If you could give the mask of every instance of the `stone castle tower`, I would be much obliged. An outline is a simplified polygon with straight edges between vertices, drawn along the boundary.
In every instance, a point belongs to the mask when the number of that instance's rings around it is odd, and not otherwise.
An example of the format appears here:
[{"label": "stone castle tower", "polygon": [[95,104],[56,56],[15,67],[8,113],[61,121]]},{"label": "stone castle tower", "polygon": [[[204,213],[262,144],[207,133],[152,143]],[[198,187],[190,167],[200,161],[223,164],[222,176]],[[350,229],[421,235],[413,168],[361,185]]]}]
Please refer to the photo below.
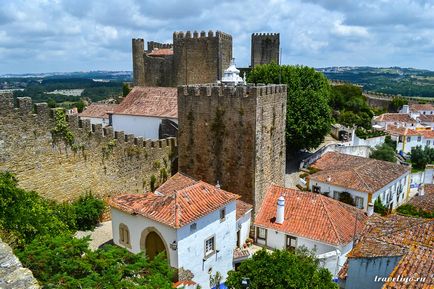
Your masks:
[{"label": "stone castle tower", "polygon": [[220,184],[222,188],[241,195],[243,200],[254,205],[255,211],[259,208],[266,190],[271,183],[284,185],[285,165],[285,147],[286,85],[251,86],[253,85],[229,86],[218,84],[196,86],[179,86],[178,91],[178,107],[179,129],[178,139],[179,157],[179,170],[195,178],[203,180],[212,184]]},{"label": "stone castle tower", "polygon": [[173,32],[173,44],[165,44],[152,41],[148,43],[147,51],[144,50],[144,39],[132,39],[133,61],[133,69],[134,85],[147,86],[158,86],[173,87],[178,85],[208,83],[215,82],[221,79],[224,70],[229,66],[232,56],[232,36],[228,34],[218,31],[215,33],[210,30],[207,34],[203,31],[199,33],[187,31],[186,33],[182,32]]},{"label": "stone castle tower", "polygon": [[263,64],[267,64],[273,62],[279,64],[280,34],[278,33],[253,33],[251,39],[251,68],[253,68],[257,65]]}]

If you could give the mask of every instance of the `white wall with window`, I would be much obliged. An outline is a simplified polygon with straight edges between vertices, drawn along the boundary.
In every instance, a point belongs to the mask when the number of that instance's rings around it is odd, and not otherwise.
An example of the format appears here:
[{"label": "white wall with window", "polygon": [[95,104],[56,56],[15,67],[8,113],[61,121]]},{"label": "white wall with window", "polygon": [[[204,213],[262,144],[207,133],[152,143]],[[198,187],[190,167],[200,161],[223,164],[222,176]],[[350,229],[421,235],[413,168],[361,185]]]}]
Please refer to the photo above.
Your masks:
[{"label": "white wall with window", "polygon": [[403,135],[398,137],[398,140],[396,150],[399,153],[409,154],[410,153],[412,148],[417,146],[421,146],[423,147],[427,146],[431,148],[434,148],[434,137],[428,137],[421,135],[417,136],[419,135],[405,136]]},{"label": "white wall with window", "polygon": [[[347,253],[352,249],[352,242],[343,246],[334,246],[317,241],[278,231],[273,229],[269,229],[258,227],[255,228],[256,239],[256,243],[272,249],[285,249],[292,250],[297,248],[304,247],[310,250],[314,250],[316,255],[318,256],[330,253],[331,257],[324,258],[323,266],[331,271],[334,276],[336,276],[340,268],[345,262]],[[339,253],[335,253],[337,249]]]},{"label": "white wall with window", "polygon": [[236,202],[234,201],[219,209],[199,219],[193,224],[183,227],[177,230],[178,260],[178,268],[182,267],[191,270],[195,277],[193,280],[202,286],[202,288],[209,288],[209,276],[219,272],[225,281],[227,276],[227,272],[233,269],[233,252],[236,247],[237,235],[236,231],[237,227],[236,220]]},{"label": "white wall with window", "polygon": [[[132,215],[118,210],[114,208],[111,209],[112,217],[113,239],[114,243],[125,248],[134,253],[141,252],[141,235],[143,231],[152,228],[157,231],[162,238],[165,246],[168,252],[170,265],[175,268],[183,268],[191,271],[194,275],[193,281],[199,284],[205,289],[209,289],[209,276],[218,272],[222,275],[224,281],[227,276],[227,272],[233,269],[233,252],[236,247],[237,235],[236,210],[236,200],[221,208],[197,220],[178,229],[173,228],[139,215]],[[242,223],[248,222],[250,225],[250,218]]]},{"label": "white wall with window", "polygon": [[[380,196],[383,204],[394,209],[406,202],[407,194],[409,192],[410,180],[409,173],[408,172],[376,192],[373,193],[371,197],[371,202],[374,203],[376,199]],[[367,209],[369,194],[365,192],[361,192],[354,190],[325,183],[314,181],[310,181],[309,188],[312,192],[321,193],[328,193],[328,196],[338,200],[341,194],[345,192],[349,193],[352,197],[357,207],[366,211]]]}]

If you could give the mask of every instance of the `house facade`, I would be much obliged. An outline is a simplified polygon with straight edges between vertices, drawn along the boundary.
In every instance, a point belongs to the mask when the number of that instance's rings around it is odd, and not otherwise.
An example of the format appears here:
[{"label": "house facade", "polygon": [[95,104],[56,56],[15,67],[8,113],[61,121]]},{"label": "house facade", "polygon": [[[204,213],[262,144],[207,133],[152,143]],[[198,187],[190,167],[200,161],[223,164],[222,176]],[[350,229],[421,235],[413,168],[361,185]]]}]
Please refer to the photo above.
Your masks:
[{"label": "house facade", "polygon": [[343,197],[343,194],[350,195],[356,207],[361,209],[367,212],[368,207],[368,203],[374,203],[377,198],[381,198],[382,203],[387,207],[393,210],[408,200],[410,189],[410,168],[399,164],[333,152],[328,152],[311,165],[317,172],[307,177],[307,186],[310,191],[317,193],[325,194],[332,198],[339,200]]},{"label": "house facade", "polygon": [[434,130],[418,130],[406,129],[401,132],[397,138],[397,144],[396,151],[401,154],[409,154],[412,148],[415,148],[416,146],[429,147],[434,148]]},{"label": "house facade", "polygon": [[428,219],[407,217],[398,215],[391,215],[384,217],[374,214],[368,219],[364,231],[353,249],[348,255],[348,259],[339,273],[339,282],[340,288],[351,289],[365,288],[376,289],[432,288],[433,284],[432,275],[432,269],[434,265],[432,242],[432,238],[426,237],[431,235],[434,230],[434,219]]},{"label": "house facade", "polygon": [[197,181],[179,173],[171,178],[154,192],[143,194],[129,194],[113,197],[110,202],[112,216],[113,238],[114,243],[125,248],[134,253],[144,252],[151,260],[159,253],[164,251],[170,265],[180,271],[189,271],[193,276],[192,280],[178,280],[183,281],[194,282],[204,288],[210,288],[209,277],[219,272],[225,281],[228,271],[233,270],[233,258],[237,243],[244,244],[250,225],[250,211],[243,209],[237,221],[237,208],[250,206],[239,201],[239,196],[225,191],[217,187],[201,181]]},{"label": "house facade", "polygon": [[108,126],[109,124],[109,114],[116,108],[116,104],[91,104],[84,109],[84,111],[78,114],[80,118],[81,119],[86,120],[90,120],[91,125],[92,124],[100,124],[104,126]]},{"label": "house facade", "polygon": [[111,115],[111,124],[115,131],[123,131],[127,134],[133,134],[138,137],[142,137],[146,139],[158,139],[177,136],[178,126],[177,97],[177,89],[166,87],[140,87],[136,86],[130,92],[116,108]]},{"label": "house facade", "polygon": [[321,195],[273,185],[268,190],[254,222],[255,232],[255,241],[258,245],[274,249],[284,249],[293,250],[303,247],[315,251],[316,256],[327,269],[335,276],[346,261],[346,255],[352,248],[352,243],[356,235],[361,232],[368,216],[362,210]]}]

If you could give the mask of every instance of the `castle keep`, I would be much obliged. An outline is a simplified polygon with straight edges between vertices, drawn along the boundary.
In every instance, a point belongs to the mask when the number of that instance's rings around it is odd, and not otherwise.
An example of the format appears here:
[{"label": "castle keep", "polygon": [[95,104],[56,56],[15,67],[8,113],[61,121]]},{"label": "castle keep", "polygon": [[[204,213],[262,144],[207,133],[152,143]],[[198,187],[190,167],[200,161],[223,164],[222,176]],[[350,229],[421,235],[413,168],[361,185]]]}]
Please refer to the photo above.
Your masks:
[{"label": "castle keep", "polygon": [[212,184],[220,184],[223,189],[242,195],[242,200],[254,205],[256,211],[259,208],[266,190],[271,183],[284,185],[285,146],[286,92],[286,85],[249,86],[229,86],[212,84],[196,86],[180,86],[178,90],[179,132],[178,136],[179,150],[179,171]]},{"label": "castle keep", "polygon": [[280,33],[253,33],[251,39],[251,68],[253,68],[257,65],[266,64],[273,62],[277,64],[279,63],[280,51],[279,53],[280,45]]},{"label": "castle keep", "polygon": [[134,85],[145,86],[174,86],[189,84],[210,83],[221,79],[224,69],[229,66],[232,55],[232,37],[228,34],[218,31],[215,33],[210,30],[207,34],[203,31],[199,33],[187,31],[186,33],[182,32],[173,32],[173,44],[164,44],[152,41],[147,43],[147,51],[144,50],[144,39],[132,39]]}]

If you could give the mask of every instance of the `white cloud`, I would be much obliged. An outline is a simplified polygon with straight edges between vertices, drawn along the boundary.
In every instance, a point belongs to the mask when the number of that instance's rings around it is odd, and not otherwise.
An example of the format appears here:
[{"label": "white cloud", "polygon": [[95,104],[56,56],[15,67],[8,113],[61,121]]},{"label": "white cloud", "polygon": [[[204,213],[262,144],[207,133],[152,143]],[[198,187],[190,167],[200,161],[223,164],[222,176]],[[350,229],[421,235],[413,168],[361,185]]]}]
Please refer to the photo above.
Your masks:
[{"label": "white cloud", "polygon": [[426,0],[415,1],[407,0],[381,1],[359,0],[269,0],[209,1],[193,0],[187,1],[165,0],[107,0],[103,1],[75,0],[14,1],[0,0],[0,73],[43,71],[61,71],[107,69],[131,69],[131,38],[136,37],[159,41],[171,41],[173,31],[192,30],[221,30],[233,35],[234,53],[239,66],[248,66],[250,59],[250,36],[252,32],[280,32],[283,52],[283,63],[323,66],[340,65],[410,66],[434,69],[434,59],[431,55],[434,48],[434,2]]}]

